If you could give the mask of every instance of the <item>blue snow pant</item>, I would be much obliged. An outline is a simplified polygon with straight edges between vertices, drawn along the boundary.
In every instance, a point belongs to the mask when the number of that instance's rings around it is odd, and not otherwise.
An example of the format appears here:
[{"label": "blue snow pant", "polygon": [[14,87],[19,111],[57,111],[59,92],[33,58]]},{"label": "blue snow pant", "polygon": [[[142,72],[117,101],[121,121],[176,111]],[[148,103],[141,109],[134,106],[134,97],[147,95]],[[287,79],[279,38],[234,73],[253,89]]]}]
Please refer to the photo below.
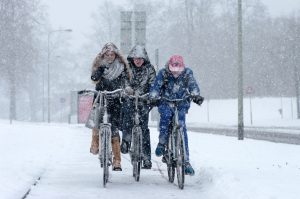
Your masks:
[{"label": "blue snow pant", "polygon": [[[128,142],[131,142],[132,134],[132,129],[134,125],[135,113],[135,105],[133,100],[131,99],[127,99],[123,102],[122,111],[122,139]],[[150,135],[150,131],[148,127],[149,113],[149,108],[147,105],[143,104],[139,104],[138,107],[139,114],[140,118],[139,122],[142,130],[143,148],[144,160],[151,160],[151,150]]]},{"label": "blue snow pant", "polygon": [[[159,125],[160,129],[159,138],[159,143],[164,144],[162,145],[167,145],[169,137],[169,131],[171,130],[172,126],[171,127],[173,117],[174,115],[174,109],[169,106],[170,105],[165,104],[161,104],[158,108],[158,110],[160,114],[160,121]],[[185,117],[187,110],[185,109],[178,109],[178,115],[179,123],[180,127],[182,127],[184,135],[185,148],[186,152],[186,160],[188,163],[189,159],[189,154],[188,139],[186,126],[185,121]]]}]

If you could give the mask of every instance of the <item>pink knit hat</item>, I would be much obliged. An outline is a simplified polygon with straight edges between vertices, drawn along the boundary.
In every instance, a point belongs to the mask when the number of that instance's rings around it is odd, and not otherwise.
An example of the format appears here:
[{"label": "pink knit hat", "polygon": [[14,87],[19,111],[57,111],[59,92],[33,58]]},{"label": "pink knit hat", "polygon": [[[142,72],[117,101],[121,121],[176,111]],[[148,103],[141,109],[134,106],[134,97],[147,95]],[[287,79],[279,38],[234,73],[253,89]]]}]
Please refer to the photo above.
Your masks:
[{"label": "pink knit hat", "polygon": [[169,66],[168,64],[169,69],[173,75],[173,76],[177,78],[184,70],[185,66],[183,59],[183,57],[179,55],[174,55],[170,57],[169,62]]},{"label": "pink knit hat", "polygon": [[183,57],[179,55],[174,55],[170,57],[169,62],[169,70],[172,72],[181,72],[183,71],[185,66],[184,64]]}]

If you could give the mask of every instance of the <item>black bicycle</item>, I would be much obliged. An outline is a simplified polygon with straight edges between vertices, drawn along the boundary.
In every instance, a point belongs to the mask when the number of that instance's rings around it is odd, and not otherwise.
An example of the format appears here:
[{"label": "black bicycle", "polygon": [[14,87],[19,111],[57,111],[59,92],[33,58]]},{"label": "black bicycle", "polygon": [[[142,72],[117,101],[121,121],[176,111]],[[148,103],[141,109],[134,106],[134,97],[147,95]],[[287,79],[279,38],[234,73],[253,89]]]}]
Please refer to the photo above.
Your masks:
[{"label": "black bicycle", "polygon": [[[100,123],[99,132],[100,130],[99,136],[99,140],[101,140],[101,149],[99,152],[99,157],[101,168],[103,168],[103,185],[105,188],[108,181],[109,175],[109,166],[112,165],[112,154],[111,135],[112,131],[111,130],[111,123],[109,123],[108,119],[107,104],[107,100],[110,99],[117,98],[121,98],[122,93],[123,89],[116,89],[118,90],[110,91],[95,91],[97,92],[97,96],[95,100],[94,99],[94,104],[93,106],[97,109],[95,117],[96,117],[96,121],[101,121],[100,119],[102,116],[102,123]],[[99,104],[95,104],[98,103],[99,101]]]},{"label": "black bicycle", "polygon": [[179,120],[178,111],[178,107],[180,103],[181,102],[188,99],[192,99],[193,97],[192,95],[188,95],[181,99],[176,99],[160,98],[168,102],[173,109],[174,107],[174,115],[172,119],[171,128],[165,154],[164,155],[164,160],[166,161],[168,173],[168,178],[169,182],[173,183],[174,182],[175,174],[175,168],[176,170],[178,183],[178,187],[181,189],[185,188],[184,187],[185,177],[185,164],[186,154],[184,136],[183,129],[181,125],[180,127]]},{"label": "black bicycle", "polygon": [[143,156],[143,142],[142,129],[140,125],[140,117],[139,113],[138,108],[139,101],[144,101],[148,99],[148,93],[147,93],[143,95],[139,95],[136,91],[135,95],[125,95],[128,97],[132,99],[134,99],[135,104],[134,113],[135,111],[134,120],[134,125],[132,129],[131,145],[130,148],[129,153],[131,158],[131,162],[133,166],[133,176],[137,182],[140,178],[140,173],[142,164]]}]

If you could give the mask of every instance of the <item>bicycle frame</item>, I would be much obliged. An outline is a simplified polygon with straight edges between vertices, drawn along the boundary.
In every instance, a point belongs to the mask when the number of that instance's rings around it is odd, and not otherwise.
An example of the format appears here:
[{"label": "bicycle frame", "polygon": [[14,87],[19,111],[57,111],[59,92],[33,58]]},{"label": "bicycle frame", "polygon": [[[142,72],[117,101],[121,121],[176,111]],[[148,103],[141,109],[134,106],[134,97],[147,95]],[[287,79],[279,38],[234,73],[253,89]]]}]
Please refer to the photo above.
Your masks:
[{"label": "bicycle frame", "polygon": [[129,152],[130,152],[131,162],[133,166],[133,176],[137,182],[138,180],[139,182],[141,166],[143,157],[143,141],[142,130],[140,124],[140,117],[138,107],[138,103],[140,99],[145,99],[146,96],[148,96],[148,93],[140,96],[139,95],[137,92],[134,96],[130,95],[126,96],[134,100],[135,104],[135,110],[134,108],[135,113],[134,120],[134,125],[132,129],[131,146]]},{"label": "bicycle frame", "polygon": [[168,172],[169,182],[173,183],[174,181],[175,169],[176,167],[177,175],[178,185],[180,189],[184,189],[184,185],[185,173],[184,175],[185,164],[186,154],[184,137],[183,132],[183,130],[179,123],[179,118],[178,109],[179,103],[183,101],[186,98],[180,99],[176,99],[172,100],[165,98],[164,98],[170,105],[174,110],[174,115],[172,119],[172,127],[171,131],[169,135],[169,139],[167,147],[166,161],[167,161]]},{"label": "bicycle frame", "polygon": [[[172,140],[172,144],[171,149],[173,155],[174,153],[174,159],[176,162],[178,158],[176,152],[177,148],[176,141],[178,139],[179,135],[183,141],[185,139],[184,138],[182,127],[180,127],[178,113],[178,109],[176,104],[174,107],[175,108],[174,113],[172,124],[172,130],[170,136]],[[183,143],[184,145],[183,151],[184,149],[184,157],[186,157],[185,145],[184,141]],[[182,129],[179,131],[177,130]]]},{"label": "bicycle frame", "polygon": [[99,91],[97,92],[97,96],[94,102],[95,103],[97,103],[99,99],[99,104],[97,113],[99,114],[97,118],[99,122],[101,117],[101,109],[103,109],[103,114],[102,118],[103,120],[101,124],[100,122],[100,127],[99,140],[101,140],[101,150],[99,151],[99,155],[98,157],[100,161],[101,167],[103,167],[103,186],[106,187],[106,183],[108,182],[109,175],[109,171],[108,167],[112,164],[112,156],[111,131],[111,122],[110,124],[108,120],[107,103],[107,99],[108,95],[112,95],[120,92],[124,90],[120,89],[116,89],[118,90],[110,91]]}]

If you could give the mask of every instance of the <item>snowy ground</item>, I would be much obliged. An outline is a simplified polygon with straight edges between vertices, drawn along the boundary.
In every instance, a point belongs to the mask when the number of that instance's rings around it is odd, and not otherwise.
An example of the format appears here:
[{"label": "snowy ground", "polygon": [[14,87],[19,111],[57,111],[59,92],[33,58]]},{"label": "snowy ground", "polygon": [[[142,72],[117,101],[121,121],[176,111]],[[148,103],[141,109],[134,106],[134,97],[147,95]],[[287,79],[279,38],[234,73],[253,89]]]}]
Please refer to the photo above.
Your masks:
[{"label": "snowy ground", "polygon": [[[97,158],[89,153],[90,135],[90,130],[78,125],[41,124],[15,123],[11,125],[4,121],[0,121],[0,199],[18,199],[22,197],[40,175],[40,180],[32,189],[27,198],[53,199],[78,198],[123,198],[194,198],[217,199],[298,199],[300,194],[299,186],[300,180],[300,145],[279,144],[262,141],[247,140],[239,141],[235,138],[231,137],[204,134],[189,132],[191,162],[196,171],[196,175],[192,177],[187,176],[184,190],[179,190],[177,186],[168,183],[167,178],[166,166],[157,158],[153,154],[153,168],[149,170],[142,170],[140,182],[135,182],[132,176],[132,168],[128,160],[128,155],[122,155],[123,172],[113,172],[107,188],[102,188],[102,173]],[[152,146],[152,152],[157,144],[157,130],[153,128],[151,132]]]},{"label": "snowy ground", "polygon": [[[261,127],[300,127],[300,120],[296,119],[297,110],[296,105],[296,98],[251,98],[251,109],[250,106],[250,98],[244,98],[244,123],[246,127],[254,127],[252,126]],[[233,126],[237,126],[238,116],[238,108],[237,99],[215,100],[210,100],[206,99],[200,107],[192,102],[191,107],[187,116],[187,121],[190,125],[213,126],[220,125]],[[251,122],[251,112],[252,114],[252,125]],[[283,110],[281,115],[279,110]]]}]

